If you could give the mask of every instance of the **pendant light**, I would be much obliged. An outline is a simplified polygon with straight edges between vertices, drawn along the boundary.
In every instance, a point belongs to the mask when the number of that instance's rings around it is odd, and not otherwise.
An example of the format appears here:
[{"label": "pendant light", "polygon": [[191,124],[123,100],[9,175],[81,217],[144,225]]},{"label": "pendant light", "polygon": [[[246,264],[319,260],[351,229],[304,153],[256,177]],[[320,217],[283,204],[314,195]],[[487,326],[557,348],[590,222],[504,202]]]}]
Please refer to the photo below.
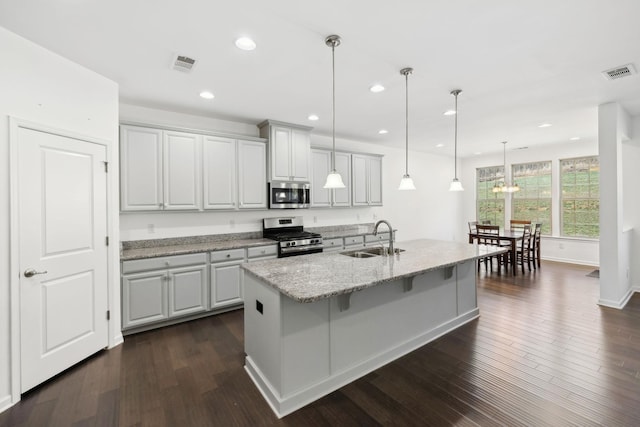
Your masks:
[{"label": "pendant light", "polygon": [[340,36],[336,35],[331,35],[325,38],[325,44],[331,48],[332,52],[332,140],[333,144],[332,155],[332,171],[327,175],[327,179],[323,187],[326,189],[335,189],[346,188],[341,176],[337,171],[335,165],[335,47],[339,46],[341,42]]},{"label": "pendant light", "polygon": [[454,143],[454,178],[450,185],[449,191],[465,191],[457,177],[457,134],[458,110],[458,106],[457,102],[458,100],[458,96],[462,91],[459,89],[455,89],[449,93],[455,97],[455,120]]},{"label": "pendant light", "polygon": [[514,183],[514,185],[509,184],[506,179],[506,147],[507,141],[503,141],[503,158],[504,164],[503,162],[504,174],[505,178],[501,184],[496,183],[492,191],[495,193],[501,192],[506,193],[511,193],[519,191],[520,189],[517,183]]},{"label": "pendant light", "polygon": [[413,73],[413,68],[405,68],[400,71],[401,74],[405,76],[405,86],[406,90],[405,103],[405,138],[406,142],[405,163],[405,173],[402,178],[398,190],[416,190],[414,183],[412,179],[408,173],[408,129],[408,76]]}]

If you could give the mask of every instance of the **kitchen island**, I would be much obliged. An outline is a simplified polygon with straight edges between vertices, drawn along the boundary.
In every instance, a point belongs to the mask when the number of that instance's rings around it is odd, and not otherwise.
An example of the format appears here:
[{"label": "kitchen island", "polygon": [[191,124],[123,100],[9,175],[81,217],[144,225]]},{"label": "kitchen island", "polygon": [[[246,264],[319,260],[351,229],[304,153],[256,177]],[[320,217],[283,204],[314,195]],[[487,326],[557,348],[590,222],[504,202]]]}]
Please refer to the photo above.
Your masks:
[{"label": "kitchen island", "polygon": [[416,240],[396,244],[405,251],[393,255],[356,258],[338,253],[306,255],[243,265],[245,293],[245,369],[276,414],[282,417],[458,327],[480,316],[476,299],[475,259],[505,252],[505,248],[431,240]]}]

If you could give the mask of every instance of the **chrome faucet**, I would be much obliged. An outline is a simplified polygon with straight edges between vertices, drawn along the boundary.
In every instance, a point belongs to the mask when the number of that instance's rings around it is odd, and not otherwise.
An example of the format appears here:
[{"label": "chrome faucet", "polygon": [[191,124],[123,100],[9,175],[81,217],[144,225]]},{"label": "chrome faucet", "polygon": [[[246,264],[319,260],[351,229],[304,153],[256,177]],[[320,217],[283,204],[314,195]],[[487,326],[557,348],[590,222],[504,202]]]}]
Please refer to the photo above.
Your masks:
[{"label": "chrome faucet", "polygon": [[394,245],[393,247],[394,233],[391,224],[386,220],[380,220],[375,223],[373,233],[374,236],[377,235],[379,225],[382,223],[386,224],[389,230],[389,246],[388,253],[391,255],[395,254],[394,253]]}]

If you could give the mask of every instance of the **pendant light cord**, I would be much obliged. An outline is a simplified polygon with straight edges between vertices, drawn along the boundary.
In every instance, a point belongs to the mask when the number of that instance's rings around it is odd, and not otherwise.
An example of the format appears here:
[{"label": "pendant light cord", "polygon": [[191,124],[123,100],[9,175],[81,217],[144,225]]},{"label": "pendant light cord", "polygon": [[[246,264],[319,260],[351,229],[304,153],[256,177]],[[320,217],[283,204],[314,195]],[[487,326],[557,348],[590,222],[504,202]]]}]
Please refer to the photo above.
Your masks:
[{"label": "pendant light cord", "polygon": [[332,157],[332,171],[336,171],[335,166],[335,43],[332,43],[332,140],[333,144]]},{"label": "pendant light cord", "polygon": [[458,125],[457,127],[458,119],[458,93],[456,93],[455,96],[455,117],[454,128],[455,126],[454,135],[454,179],[457,180],[457,143]]},{"label": "pendant light cord", "polygon": [[408,106],[409,102],[408,99],[409,95],[408,86],[408,79],[409,71],[405,75],[406,86],[405,84],[406,91],[406,95],[405,100],[406,100],[405,107],[405,137],[406,141],[405,162],[406,162],[405,167],[405,175],[408,176],[408,140],[409,142],[408,133],[409,126],[408,121],[409,121],[408,116]]}]

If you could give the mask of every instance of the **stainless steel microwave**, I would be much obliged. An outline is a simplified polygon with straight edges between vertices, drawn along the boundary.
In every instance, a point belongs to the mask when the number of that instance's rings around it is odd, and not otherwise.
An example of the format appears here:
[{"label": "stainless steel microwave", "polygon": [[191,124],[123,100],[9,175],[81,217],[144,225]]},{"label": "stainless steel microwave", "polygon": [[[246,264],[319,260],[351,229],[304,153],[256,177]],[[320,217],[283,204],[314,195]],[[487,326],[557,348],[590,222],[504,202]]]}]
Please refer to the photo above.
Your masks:
[{"label": "stainless steel microwave", "polygon": [[269,183],[269,209],[276,209],[309,208],[310,200],[310,184],[306,182],[293,182],[275,181]]}]

